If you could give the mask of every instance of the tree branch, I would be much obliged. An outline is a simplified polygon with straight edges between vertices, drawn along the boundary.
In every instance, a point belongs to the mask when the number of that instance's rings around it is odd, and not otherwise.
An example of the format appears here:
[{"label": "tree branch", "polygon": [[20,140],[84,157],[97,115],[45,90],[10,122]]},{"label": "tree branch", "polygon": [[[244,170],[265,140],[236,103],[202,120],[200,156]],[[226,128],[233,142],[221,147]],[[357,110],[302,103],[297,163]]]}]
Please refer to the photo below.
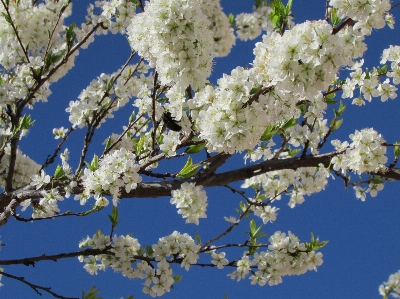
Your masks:
[{"label": "tree branch", "polygon": [[51,287],[43,287],[29,282],[23,277],[14,276],[14,275],[2,271],[0,273],[6,277],[14,279],[19,281],[27,285],[33,289],[38,295],[42,296],[42,294],[39,290],[45,291],[46,292],[50,294],[56,298],[65,299],[79,299],[76,297],[66,297],[58,294],[52,291],[51,292]]},{"label": "tree branch", "polygon": [[[314,156],[310,155],[303,158],[297,157],[286,159],[278,159],[265,161],[257,164],[217,174],[207,172],[203,175],[189,179],[181,180],[171,180],[141,183],[138,184],[136,189],[126,192],[125,189],[121,189],[120,198],[154,198],[164,196],[171,196],[171,191],[180,188],[181,184],[185,182],[194,182],[198,185],[206,187],[224,186],[230,183],[250,178],[255,176],[273,171],[288,169],[297,169],[301,167],[317,167],[320,163],[327,167],[330,165],[332,158],[342,152],[332,152]],[[0,226],[4,225],[14,209],[23,201],[27,199],[42,198],[41,190],[36,190],[34,186],[27,186],[9,193],[4,193],[0,195]],[[400,168],[390,168],[385,166],[374,172],[366,173],[373,175],[378,175],[383,178],[389,179],[400,180]],[[55,181],[43,187],[47,190],[53,188],[57,188],[61,195],[65,195],[64,183],[59,181]],[[71,194],[81,194],[83,191],[83,186],[79,185],[71,190]],[[221,156],[220,162],[224,160],[225,156]]]}]

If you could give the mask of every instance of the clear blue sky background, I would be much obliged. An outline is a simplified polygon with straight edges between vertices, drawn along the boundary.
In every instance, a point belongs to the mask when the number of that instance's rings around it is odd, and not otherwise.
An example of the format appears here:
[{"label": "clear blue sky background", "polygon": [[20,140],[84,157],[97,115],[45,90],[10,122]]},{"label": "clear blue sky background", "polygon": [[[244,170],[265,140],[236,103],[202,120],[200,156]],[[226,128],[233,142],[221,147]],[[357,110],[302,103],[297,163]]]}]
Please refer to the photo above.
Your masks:
[{"label": "clear blue sky background", "polygon": [[[233,299],[242,298],[379,298],[378,286],[400,268],[399,210],[400,206],[398,182],[387,184],[377,198],[368,197],[365,203],[357,200],[352,189],[346,192],[342,180],[330,181],[325,191],[308,198],[303,204],[293,209],[286,206],[289,198],[285,197],[276,205],[281,209],[276,222],[264,226],[264,232],[271,234],[278,230],[286,232],[290,230],[303,241],[309,241],[311,231],[323,240],[329,240],[328,245],[322,249],[324,262],[317,272],[310,272],[301,276],[284,277],[282,284],[272,287],[252,286],[247,279],[238,283],[227,277],[234,269],[205,269],[193,266],[189,272],[174,266],[174,273],[183,275],[181,282],[162,298],[223,298],[224,293]],[[81,50],[74,69],[52,87],[53,93],[48,102],[36,104],[31,116],[37,121],[29,134],[21,143],[22,150],[40,164],[44,162],[47,155],[52,154],[57,145],[51,132],[54,127],[69,127],[68,116],[65,110],[70,100],[76,100],[81,90],[102,73],[112,73],[123,64],[129,55],[130,49],[125,37],[110,35],[98,37],[88,50]],[[186,225],[167,197],[154,199],[123,199],[119,205],[120,223],[115,231],[118,235],[132,233],[143,246],[156,243],[158,238],[169,234],[176,230],[194,235],[198,231],[204,242],[226,229],[227,225],[222,216],[234,215],[241,198],[222,188],[207,189],[209,199],[208,218],[200,220],[200,226]],[[110,226],[107,216],[112,209],[108,207],[97,214],[82,218],[70,217],[30,223],[18,222],[12,219],[0,229],[0,238],[5,245],[0,252],[0,259],[20,258],[48,254],[64,253],[78,250],[78,241],[100,229],[108,235]],[[82,289],[86,291],[94,285],[101,289],[101,294],[104,299],[125,297],[133,294],[137,298],[150,298],[141,292],[143,280],[130,280],[110,270],[91,277],[76,258],[54,262],[46,261],[37,263],[35,267],[17,266],[8,266],[3,269],[10,274],[23,276],[30,282],[44,286],[51,286],[54,291],[65,296],[78,297]],[[348,135],[365,127],[372,127],[382,134],[389,143],[399,140],[398,117],[400,106],[398,99],[383,103],[377,98],[363,107],[348,105],[341,130],[332,135],[334,139],[348,140]],[[245,66],[252,62],[254,41],[244,43],[238,40],[229,58],[217,58],[212,77],[213,82],[236,66]],[[400,46],[400,37],[397,30],[385,28],[367,38],[368,50],[365,57],[367,66],[378,65],[382,51],[391,44]],[[124,109],[115,114],[115,118],[107,121],[96,134],[88,159],[96,152],[100,153],[104,146],[100,145],[111,132],[120,133],[133,107],[129,103]],[[319,0],[295,1],[293,7],[296,23],[325,18],[325,1]],[[30,288],[16,281],[3,277],[0,298],[40,298]],[[71,156],[71,166],[77,167],[84,131],[78,130],[67,143]],[[226,13],[251,12],[252,1],[223,0],[222,5]],[[73,1],[73,16],[66,20],[80,24],[89,1]],[[245,241],[248,225],[245,221],[235,232],[235,236],[222,239],[224,243]],[[65,209],[83,210],[78,204],[70,199],[59,205]],[[174,165],[165,165],[160,171],[177,171],[183,166],[184,160]],[[224,170],[232,169],[243,160],[239,157],[230,159]],[[400,7],[392,12],[400,23]],[[227,250],[228,259],[238,257]],[[41,298],[54,298],[45,292]],[[55,167],[49,167],[47,172],[51,174]],[[324,152],[332,148],[328,145]],[[210,262],[210,258],[201,261]],[[330,109],[328,116],[333,116]]]}]

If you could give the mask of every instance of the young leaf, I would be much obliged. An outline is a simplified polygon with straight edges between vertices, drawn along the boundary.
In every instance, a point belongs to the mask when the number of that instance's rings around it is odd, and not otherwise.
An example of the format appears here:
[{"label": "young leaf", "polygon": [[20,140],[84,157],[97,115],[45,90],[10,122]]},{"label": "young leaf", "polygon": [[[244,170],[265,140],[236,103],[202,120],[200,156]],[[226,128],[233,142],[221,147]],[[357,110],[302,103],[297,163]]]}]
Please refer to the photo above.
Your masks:
[{"label": "young leaf", "polygon": [[59,179],[64,175],[64,173],[63,168],[59,165],[58,164],[54,174],[54,178]]},{"label": "young leaf", "polygon": [[185,165],[182,169],[178,174],[177,176],[181,178],[187,178],[192,176],[197,172],[197,168],[201,165],[197,164],[193,164],[192,159],[190,156],[189,157]]},{"label": "young leaf", "polygon": [[92,286],[86,295],[84,291],[82,291],[82,299],[102,299],[102,297],[97,297],[98,293],[99,295],[100,290],[101,289],[97,290],[96,289],[93,285],[93,288]]},{"label": "young leaf", "polygon": [[311,231],[311,242],[307,243],[307,242],[305,243],[307,250],[311,251],[315,251],[325,246],[328,242],[329,241],[319,241],[319,237],[318,236],[315,240],[313,233]]},{"label": "young leaf", "polygon": [[107,151],[110,147],[112,143],[112,141],[110,137],[107,139],[106,147],[105,145],[105,151]]},{"label": "young leaf", "polygon": [[117,207],[113,206],[112,209],[112,214],[108,216],[111,222],[113,227],[116,227],[119,222],[118,219],[118,211]]},{"label": "young leaf", "polygon": [[332,132],[338,129],[339,129],[343,122],[343,119],[338,119],[340,120],[336,120],[333,125],[332,128]]},{"label": "young leaf", "polygon": [[[395,146],[394,149],[394,153],[395,157],[398,157],[400,154],[400,146]],[[397,140],[396,143],[398,143]]]},{"label": "young leaf", "polygon": [[135,148],[136,155],[140,155],[141,152],[144,144],[145,138],[145,136],[143,135],[141,135],[139,141],[134,144],[134,148]]},{"label": "young leaf", "polygon": [[236,24],[235,23],[235,19],[233,14],[231,12],[228,16],[229,23],[232,25]]},{"label": "young leaf", "polygon": [[201,245],[202,244],[199,233],[197,232],[196,231],[195,238],[195,239],[198,243],[199,244]]},{"label": "young leaf", "polygon": [[175,283],[177,283],[181,280],[182,276],[180,275],[175,275],[173,276],[174,282]]},{"label": "young leaf", "polygon": [[190,145],[185,151],[185,153],[190,154],[195,154],[199,152],[205,147],[206,143],[205,142],[198,144],[194,145]]}]

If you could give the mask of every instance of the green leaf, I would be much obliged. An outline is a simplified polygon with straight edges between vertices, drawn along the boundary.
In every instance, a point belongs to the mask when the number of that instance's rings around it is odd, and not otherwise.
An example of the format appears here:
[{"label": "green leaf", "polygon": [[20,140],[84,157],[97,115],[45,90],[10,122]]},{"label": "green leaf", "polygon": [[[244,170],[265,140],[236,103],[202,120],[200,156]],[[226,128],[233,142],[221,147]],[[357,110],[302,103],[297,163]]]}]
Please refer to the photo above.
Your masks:
[{"label": "green leaf", "polygon": [[168,99],[167,97],[162,97],[156,100],[160,103],[163,103],[169,100]]},{"label": "green leaf", "polygon": [[298,107],[300,111],[302,116],[303,115],[304,116],[307,111],[306,105],[302,104],[298,106]]},{"label": "green leaf", "polygon": [[95,287],[94,286],[92,287],[91,288],[87,294],[86,295],[84,291],[82,291],[82,299],[102,299],[102,297],[97,297],[98,293],[99,295],[100,289],[96,291]]},{"label": "green leaf", "polygon": [[337,9],[332,7],[330,10],[330,17],[333,27],[335,27],[340,24],[342,20],[338,17],[337,13]]},{"label": "green leaf", "polygon": [[106,151],[111,147],[112,143],[111,137],[110,136],[107,140],[106,146],[105,147],[105,151]]},{"label": "green leaf", "polygon": [[108,216],[112,224],[113,228],[117,226],[119,222],[118,219],[118,208],[114,206],[112,208],[112,214]]},{"label": "green leaf", "polygon": [[192,159],[190,156],[189,157],[185,165],[182,169],[178,174],[177,176],[181,178],[187,178],[192,176],[197,172],[197,168],[201,165],[197,164],[193,164]]},{"label": "green leaf", "polygon": [[289,0],[286,6],[286,16],[288,16],[291,10],[292,6],[292,0]]},{"label": "green leaf", "polygon": [[311,242],[307,243],[307,241],[305,244],[308,251],[315,251],[325,246],[328,242],[329,241],[319,241],[319,237],[318,236],[315,240],[314,235],[311,231]]},{"label": "green leaf", "polygon": [[254,232],[257,228],[256,224],[253,218],[252,220],[251,218],[250,223],[250,228],[253,235]]},{"label": "green leaf", "polygon": [[147,245],[146,246],[146,253],[148,256],[152,256],[154,252],[154,251],[151,246]]},{"label": "green leaf", "polygon": [[333,125],[332,128],[332,132],[337,130],[338,129],[339,129],[343,122],[343,119],[338,119],[340,120],[336,120]]},{"label": "green leaf", "polygon": [[133,111],[129,118],[129,123],[132,123],[134,121],[135,115],[135,111]]},{"label": "green leaf", "polygon": [[87,166],[92,172],[98,169],[98,157],[99,156],[95,155],[94,156],[90,164],[90,166],[86,161],[85,163]]},{"label": "green leaf", "polygon": [[290,157],[294,157],[302,150],[300,149],[293,149],[293,150],[289,148],[288,149],[288,154]]},{"label": "green leaf", "polygon": [[11,19],[9,15],[3,12],[0,14],[2,14],[6,21],[10,24],[12,24],[12,23]]},{"label": "green leaf", "polygon": [[235,18],[233,14],[231,12],[228,16],[229,23],[232,25],[235,25]]},{"label": "green leaf", "polygon": [[31,121],[31,116],[29,115],[25,115],[19,120],[18,129],[21,130],[26,130],[30,128],[34,125],[35,121]]},{"label": "green leaf", "polygon": [[387,65],[385,65],[381,67],[378,71],[379,74],[385,74],[387,71]]},{"label": "green leaf", "polygon": [[141,151],[142,151],[145,139],[145,136],[143,135],[141,135],[139,140],[138,142],[134,144],[135,151],[137,155],[140,155]]},{"label": "green leaf", "polygon": [[81,216],[86,216],[98,211],[102,210],[105,207],[103,206],[94,206],[93,209],[89,210],[90,211],[85,211],[80,213]]},{"label": "green leaf", "polygon": [[66,40],[68,48],[70,48],[72,47],[74,42],[76,38],[76,32],[75,34],[74,30],[76,26],[73,22],[68,28],[67,26],[66,33]]},{"label": "green leaf", "polygon": [[185,153],[190,154],[195,154],[199,152],[205,147],[206,143],[204,142],[194,145],[189,146],[185,151]]},{"label": "green leaf", "polygon": [[225,293],[224,295],[224,299],[228,299],[228,297]]},{"label": "green leaf", "polygon": [[[400,146],[394,146],[394,153],[395,157],[398,157],[400,154]],[[398,143],[397,140],[396,143]]]},{"label": "green leaf", "polygon": [[195,236],[195,240],[199,243],[198,244],[202,245],[202,244],[199,233],[197,232],[196,232]]},{"label": "green leaf", "polygon": [[370,181],[374,184],[384,184],[384,182],[381,178],[380,176],[375,176],[371,178]]},{"label": "green leaf", "polygon": [[58,164],[54,174],[54,178],[59,179],[64,176],[64,172],[62,167],[59,165]]},{"label": "green leaf", "polygon": [[328,93],[330,94],[326,94],[324,98],[324,101],[328,104],[336,104],[339,103],[335,100],[334,99],[336,95],[336,93]]},{"label": "green leaf", "polygon": [[180,275],[176,275],[172,276],[174,280],[174,283],[177,283],[181,280],[182,276]]},{"label": "green leaf", "polygon": [[255,7],[256,9],[262,7],[267,5],[265,4],[267,4],[265,0],[255,0]]},{"label": "green leaf", "polygon": [[250,95],[252,95],[256,93],[260,90],[261,86],[256,86],[252,88],[250,92]]},{"label": "green leaf", "polygon": [[279,19],[280,19],[278,15],[275,14],[275,12],[271,12],[270,17],[271,21],[275,26],[275,27],[279,28],[278,22],[279,24]]},{"label": "green leaf", "polygon": [[134,295],[132,295],[126,298],[127,299],[134,299]]},{"label": "green leaf", "polygon": [[270,125],[268,125],[262,135],[260,139],[260,140],[265,142],[268,141],[272,138],[272,136],[278,133],[278,129],[277,131],[274,126]]},{"label": "green leaf", "polygon": [[345,104],[344,106],[342,101],[340,101],[340,105],[338,110],[334,110],[335,116],[337,118],[341,116],[346,109],[346,105]]},{"label": "green leaf", "polygon": [[295,126],[295,125],[297,121],[297,119],[295,118],[291,118],[286,120],[285,120],[282,126],[281,127],[282,130],[285,130]]}]

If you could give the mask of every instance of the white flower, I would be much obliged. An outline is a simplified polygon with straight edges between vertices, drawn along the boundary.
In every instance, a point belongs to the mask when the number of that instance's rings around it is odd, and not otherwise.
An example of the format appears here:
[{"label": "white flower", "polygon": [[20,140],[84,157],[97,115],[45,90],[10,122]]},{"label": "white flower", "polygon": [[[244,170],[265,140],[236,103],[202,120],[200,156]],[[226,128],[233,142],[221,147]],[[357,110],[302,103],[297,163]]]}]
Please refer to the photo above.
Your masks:
[{"label": "white flower", "polygon": [[56,128],[53,129],[53,134],[55,135],[55,139],[64,138],[66,133],[68,130],[69,129],[64,129],[64,127],[62,127],[58,129]]},{"label": "white flower", "polygon": [[49,175],[46,175],[44,171],[42,170],[40,174],[40,177],[39,175],[35,175],[31,176],[32,182],[30,183],[32,186],[36,186],[36,190],[40,189],[44,184],[49,184],[51,179]]},{"label": "white flower", "polygon": [[229,263],[227,259],[225,257],[225,252],[217,253],[214,250],[211,255],[213,259],[211,262],[212,262],[212,264],[216,265],[218,269],[223,269],[225,265],[227,265]]},{"label": "white flower", "polygon": [[224,220],[228,222],[233,224],[238,223],[239,223],[239,220],[237,219],[235,218],[237,217],[231,216],[229,218],[224,216]]},{"label": "white flower", "polygon": [[203,190],[202,186],[196,186],[195,183],[188,183],[186,182],[182,184],[180,189],[172,191],[172,196],[171,201],[170,199],[171,204],[175,204],[178,209],[178,214],[182,214],[182,218],[187,218],[185,223],[195,223],[197,226],[199,223],[199,218],[206,218],[207,216],[205,213],[208,205],[206,192]]}]

